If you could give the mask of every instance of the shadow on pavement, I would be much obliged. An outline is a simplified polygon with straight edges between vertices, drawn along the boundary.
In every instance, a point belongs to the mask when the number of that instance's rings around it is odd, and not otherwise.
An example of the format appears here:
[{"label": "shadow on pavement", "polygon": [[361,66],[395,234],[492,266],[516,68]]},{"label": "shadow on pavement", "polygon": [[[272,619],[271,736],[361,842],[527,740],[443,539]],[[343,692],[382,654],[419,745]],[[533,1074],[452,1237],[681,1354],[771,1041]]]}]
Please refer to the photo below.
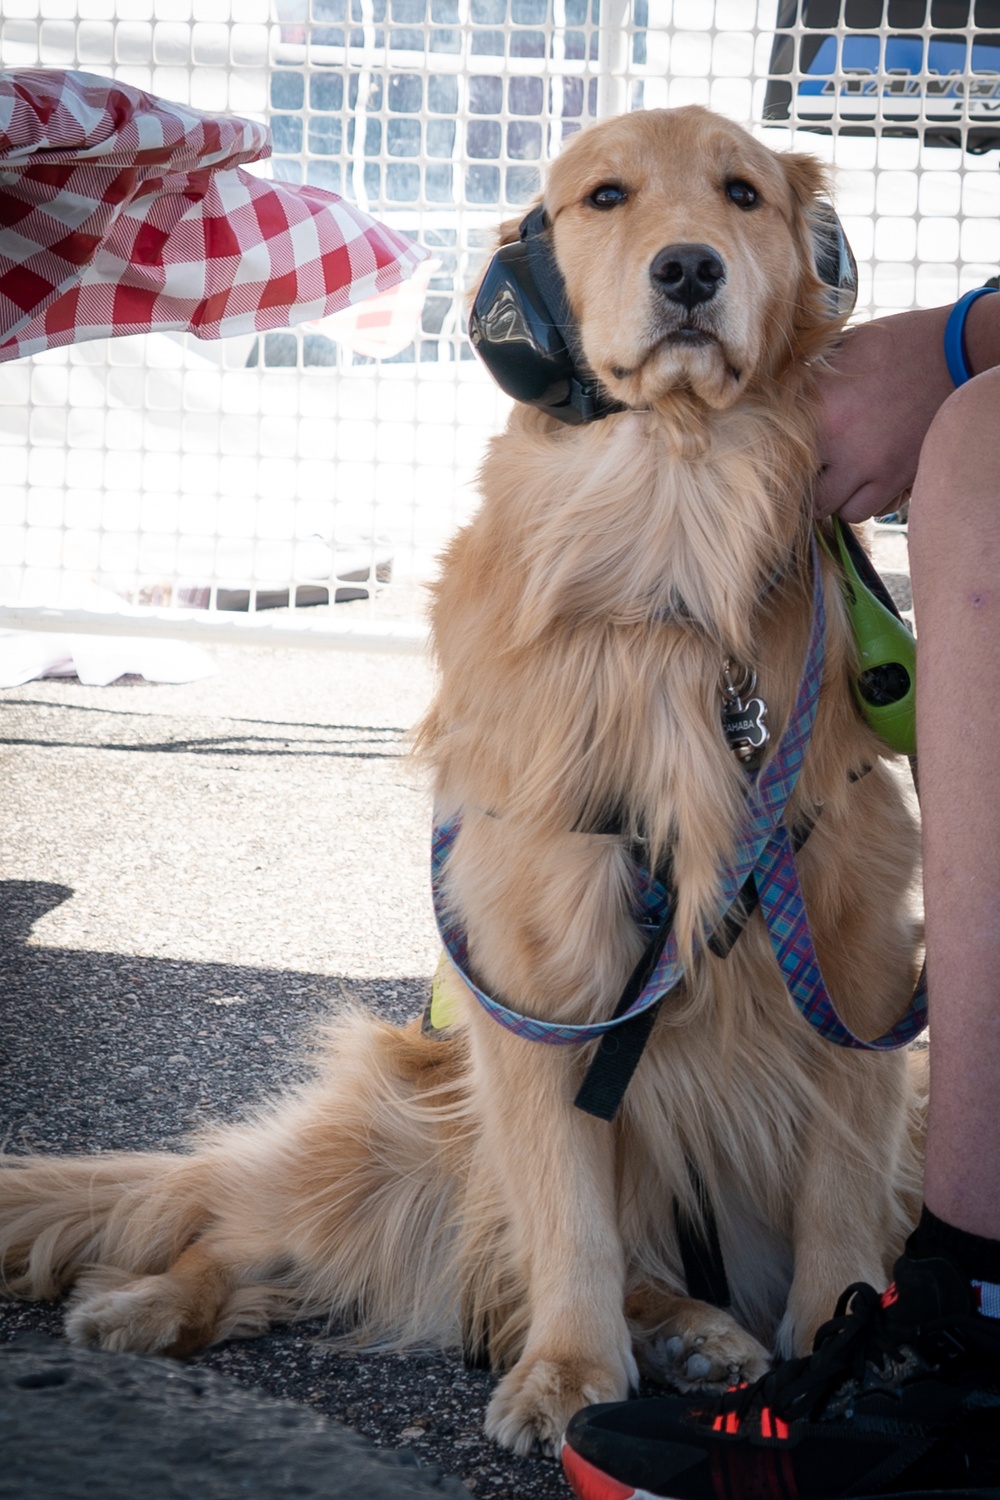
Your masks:
[{"label": "shadow on pavement", "polygon": [[[22,880],[0,882],[0,1138],[10,1150],[83,1151],[172,1147],[192,1130],[242,1115],[249,1106],[306,1074],[313,1024],[348,1004],[360,1004],[388,1020],[402,1022],[420,1012],[426,997],[426,977],[403,976],[373,980],[47,947],[31,934],[36,923],[74,893],[67,886]],[[458,1353],[431,1351],[403,1355],[349,1352],[332,1342],[325,1322],[316,1320],[205,1351],[182,1367],[188,1371],[216,1371],[271,1397],[293,1401],[340,1420],[384,1449],[410,1448],[418,1458],[462,1479],[478,1496],[499,1500],[564,1500],[568,1493],[556,1464],[542,1459],[517,1459],[484,1441],[482,1419],[494,1382],[490,1373],[465,1368]],[[61,1309],[51,1304],[0,1303],[0,1345],[28,1334],[61,1335]],[[23,1488],[18,1496],[67,1494],[72,1491]],[[371,1490],[371,1500],[382,1500],[382,1488]]]},{"label": "shadow on pavement", "polygon": [[304,1074],[313,1024],[349,1003],[361,1004],[387,1020],[402,1022],[420,1011],[427,985],[423,977],[371,980],[38,946],[30,938],[36,922],[73,894],[66,886],[24,881],[0,881],[0,1134],[12,1149],[82,1150],[141,1149],[173,1144],[192,1129],[239,1115],[247,1105]]}]

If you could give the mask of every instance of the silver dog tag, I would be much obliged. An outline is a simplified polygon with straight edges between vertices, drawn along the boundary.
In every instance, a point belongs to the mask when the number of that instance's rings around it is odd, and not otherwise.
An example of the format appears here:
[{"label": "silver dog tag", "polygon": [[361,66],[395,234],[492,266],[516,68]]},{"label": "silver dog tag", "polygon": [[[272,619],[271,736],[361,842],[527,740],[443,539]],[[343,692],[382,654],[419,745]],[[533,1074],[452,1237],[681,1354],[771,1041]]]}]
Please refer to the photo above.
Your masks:
[{"label": "silver dog tag", "polygon": [[722,728],[727,741],[740,760],[747,766],[756,764],[769,740],[769,731],[764,723],[767,713],[766,703],[758,696],[746,698],[747,693],[752,693],[756,685],[756,673],[745,667],[735,679],[736,666],[728,659],[723,668],[720,684],[722,695]]}]

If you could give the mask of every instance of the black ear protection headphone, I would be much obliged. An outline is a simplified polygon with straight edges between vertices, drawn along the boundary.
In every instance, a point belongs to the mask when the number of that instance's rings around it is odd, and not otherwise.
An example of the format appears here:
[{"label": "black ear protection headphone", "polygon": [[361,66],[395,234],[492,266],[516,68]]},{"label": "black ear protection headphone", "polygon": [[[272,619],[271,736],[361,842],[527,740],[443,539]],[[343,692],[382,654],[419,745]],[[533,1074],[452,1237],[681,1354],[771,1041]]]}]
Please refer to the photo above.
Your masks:
[{"label": "black ear protection headphone", "polygon": [[555,260],[551,242],[551,226],[540,203],[520,223],[518,240],[500,247],[492,258],[476,296],[469,320],[469,339],[500,388],[516,400],[537,407],[564,422],[577,425],[626,409],[619,403],[612,401],[584,360],[577,330],[568,302],[564,280]]},{"label": "black ear protection headphone", "polygon": [[[626,409],[609,396],[584,359],[578,333],[552,247],[551,227],[542,205],[536,205],[520,223],[518,240],[501,247],[493,256],[474,301],[469,323],[470,341],[501,389],[516,400],[531,405],[568,424],[586,423]],[[840,222],[831,205],[818,202],[813,211],[813,246],[816,275],[830,290],[830,316],[843,316],[852,310],[857,294],[857,266]]]}]

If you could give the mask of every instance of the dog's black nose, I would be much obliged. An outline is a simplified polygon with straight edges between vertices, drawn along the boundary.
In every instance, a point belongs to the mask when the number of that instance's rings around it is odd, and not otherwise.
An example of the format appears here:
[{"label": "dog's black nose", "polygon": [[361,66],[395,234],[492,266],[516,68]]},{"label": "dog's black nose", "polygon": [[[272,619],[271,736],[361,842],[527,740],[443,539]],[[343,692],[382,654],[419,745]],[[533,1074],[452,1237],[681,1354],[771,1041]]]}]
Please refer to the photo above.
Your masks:
[{"label": "dog's black nose", "polygon": [[725,279],[725,265],[716,252],[708,245],[677,243],[661,249],[650,264],[650,276],[654,283],[669,299],[690,309],[711,299]]}]

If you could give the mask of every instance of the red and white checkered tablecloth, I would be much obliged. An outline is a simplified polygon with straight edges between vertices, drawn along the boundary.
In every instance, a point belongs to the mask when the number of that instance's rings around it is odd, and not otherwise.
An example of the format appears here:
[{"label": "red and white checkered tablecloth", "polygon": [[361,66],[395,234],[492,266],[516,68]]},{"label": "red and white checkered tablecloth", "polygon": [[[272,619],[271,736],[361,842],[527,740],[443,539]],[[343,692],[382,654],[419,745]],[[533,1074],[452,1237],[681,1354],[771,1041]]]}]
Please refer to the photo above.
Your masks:
[{"label": "red and white checkered tablecloth", "polygon": [[186,330],[207,339],[270,329],[327,316],[403,283],[426,258],[424,250],[329,191],[258,178],[243,167],[271,154],[265,126],[235,117],[213,116],[95,75],[75,71],[21,69],[0,73],[0,362],[87,339],[164,330]]}]

